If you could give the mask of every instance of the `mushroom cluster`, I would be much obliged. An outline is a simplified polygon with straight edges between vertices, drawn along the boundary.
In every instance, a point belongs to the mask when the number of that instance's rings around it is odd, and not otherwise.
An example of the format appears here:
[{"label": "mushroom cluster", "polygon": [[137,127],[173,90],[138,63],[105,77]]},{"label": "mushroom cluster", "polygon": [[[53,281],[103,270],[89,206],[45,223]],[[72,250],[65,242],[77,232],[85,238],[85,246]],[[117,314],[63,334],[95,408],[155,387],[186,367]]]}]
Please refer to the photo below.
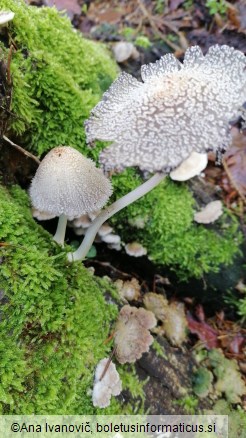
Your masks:
[{"label": "mushroom cluster", "polygon": [[111,145],[100,153],[100,162],[104,169],[120,171],[126,167],[137,166],[143,171],[155,173],[149,180],[102,211],[90,226],[80,247],[68,257],[70,261],[84,259],[100,226],[114,214],[141,197],[158,185],[168,173],[174,179],[184,181],[198,174],[207,166],[207,151],[221,152],[230,144],[230,121],[242,115],[242,106],[246,99],[246,59],[243,53],[231,47],[215,45],[211,47],[205,57],[198,46],[193,46],[186,51],[183,64],[170,54],[163,56],[157,63],[141,66],[142,83],[127,73],[122,73],[105,94],[102,99],[91,112],[91,116],[85,123],[87,138],[89,143],[96,139],[111,141]]}]

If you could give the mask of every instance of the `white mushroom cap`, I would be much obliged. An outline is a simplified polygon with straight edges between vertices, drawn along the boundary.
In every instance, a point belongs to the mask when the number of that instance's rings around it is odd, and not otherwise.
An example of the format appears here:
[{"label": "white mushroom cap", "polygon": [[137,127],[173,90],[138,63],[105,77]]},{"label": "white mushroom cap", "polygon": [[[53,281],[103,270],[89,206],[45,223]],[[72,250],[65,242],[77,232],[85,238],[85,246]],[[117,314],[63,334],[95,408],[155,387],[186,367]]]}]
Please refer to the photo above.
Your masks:
[{"label": "white mushroom cap", "polygon": [[100,229],[98,231],[98,235],[101,237],[103,237],[109,234],[113,231],[113,229],[109,224],[105,223],[100,227]]},{"label": "white mushroom cap", "polygon": [[136,242],[132,242],[125,245],[125,250],[128,255],[135,257],[139,257],[143,256],[147,254],[147,249],[140,244],[141,243]]},{"label": "white mushroom cap", "polygon": [[103,373],[108,362],[108,358],[103,358],[98,364],[96,368],[95,375],[95,379],[93,391],[92,396],[93,402],[93,406],[96,406],[102,408],[109,406],[111,397],[111,395],[118,396],[122,390],[122,384],[114,363],[110,362],[109,366],[103,378],[101,379]]},{"label": "white mushroom cap", "polygon": [[74,220],[72,224],[73,227],[78,228],[82,227],[83,228],[87,228],[91,225],[91,221],[88,216],[89,215],[85,214],[75,219]]},{"label": "white mushroom cap", "polygon": [[111,234],[106,234],[108,235],[101,236],[102,241],[109,244],[116,244],[120,243],[121,239],[119,235]]},{"label": "white mushroom cap", "polygon": [[219,200],[215,201],[213,201],[207,204],[204,209],[203,209],[199,212],[195,213],[194,218],[194,220],[198,223],[207,224],[215,222],[223,213],[222,204],[223,203]]},{"label": "white mushroom cap", "polygon": [[0,26],[4,25],[10,21],[14,19],[15,13],[11,11],[7,11],[1,10],[0,13]]},{"label": "white mushroom cap", "polygon": [[86,213],[102,208],[107,201],[111,194],[112,190],[110,181],[106,178],[101,170],[97,169],[93,161],[84,157],[81,153],[69,146],[60,146],[51,150],[42,161],[32,181],[30,188],[30,195],[33,206],[39,210],[58,216],[62,214],[71,218],[78,217]]},{"label": "white mushroom cap", "polygon": [[126,167],[137,166],[144,171],[169,173],[187,159],[193,151],[200,153],[220,150],[230,144],[229,122],[236,117],[240,116],[242,112],[241,105],[246,101],[246,59],[243,53],[231,47],[215,45],[209,48],[208,53],[204,56],[199,46],[194,46],[187,49],[183,63],[179,62],[174,55],[169,54],[164,56],[157,62],[142,66],[141,73],[143,83],[126,73],[122,73],[105,94],[102,99],[91,112],[91,116],[85,123],[87,139],[90,142],[96,139],[111,141],[111,145],[103,150],[100,155],[100,163],[108,170],[114,169],[121,170]]},{"label": "white mushroom cap", "polygon": [[135,47],[132,43],[128,42],[120,41],[115,44],[112,49],[116,60],[118,63],[122,63],[126,61],[130,58],[132,57],[135,58],[138,56],[138,53]]},{"label": "white mushroom cap", "polygon": [[206,167],[208,162],[208,158],[207,153],[201,153],[195,152],[193,151],[189,157],[185,160],[174,170],[170,173],[171,180],[172,179],[178,181],[185,181],[201,173]]}]

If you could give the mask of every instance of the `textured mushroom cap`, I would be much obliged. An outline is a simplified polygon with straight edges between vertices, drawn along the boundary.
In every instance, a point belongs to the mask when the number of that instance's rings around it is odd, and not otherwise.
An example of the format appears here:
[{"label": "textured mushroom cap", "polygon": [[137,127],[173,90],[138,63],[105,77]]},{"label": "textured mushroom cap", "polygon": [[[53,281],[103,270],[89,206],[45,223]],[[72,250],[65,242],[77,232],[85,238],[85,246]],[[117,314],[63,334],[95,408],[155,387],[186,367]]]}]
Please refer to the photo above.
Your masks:
[{"label": "textured mushroom cap", "polygon": [[200,212],[195,213],[194,218],[194,219],[197,223],[206,224],[212,223],[216,221],[223,213],[222,202],[219,200],[215,201],[213,201],[208,203]]},{"label": "textured mushroom cap", "polygon": [[110,196],[112,191],[110,181],[106,178],[101,170],[97,169],[93,161],[86,158],[79,152],[71,147],[67,146],[61,146],[53,149],[48,153],[42,161],[32,181],[29,191],[33,206],[37,209],[58,216],[63,214],[71,218],[79,217],[83,214],[94,211],[103,207]]},{"label": "textured mushroom cap", "polygon": [[192,152],[190,156],[180,164],[177,168],[173,170],[170,174],[171,179],[178,181],[185,181],[201,173],[206,167],[208,162],[208,158],[207,153],[203,153]]},{"label": "textured mushroom cap", "polygon": [[242,113],[240,107],[246,99],[246,59],[242,53],[230,47],[217,45],[211,47],[205,57],[198,46],[193,46],[186,51],[183,64],[170,54],[164,56],[156,63],[142,66],[141,72],[143,83],[123,72],[104,95],[102,101],[93,109],[90,117],[85,123],[88,142],[98,139],[112,141],[112,145],[101,152],[100,162],[108,170],[112,169],[121,170],[125,167],[138,166],[143,170],[169,172],[190,156],[193,151],[201,153],[211,150],[217,150],[226,147],[230,141],[229,126],[229,121]]}]

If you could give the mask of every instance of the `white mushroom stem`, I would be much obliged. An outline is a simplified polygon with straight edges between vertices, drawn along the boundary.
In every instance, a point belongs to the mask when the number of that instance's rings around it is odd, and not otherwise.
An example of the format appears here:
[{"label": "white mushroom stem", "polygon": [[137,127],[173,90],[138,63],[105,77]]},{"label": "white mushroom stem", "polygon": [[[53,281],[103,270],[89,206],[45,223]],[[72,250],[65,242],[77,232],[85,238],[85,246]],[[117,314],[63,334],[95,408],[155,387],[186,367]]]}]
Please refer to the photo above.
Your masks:
[{"label": "white mushroom stem", "polygon": [[56,242],[63,247],[64,246],[64,242],[66,230],[67,220],[67,216],[63,214],[59,216],[59,218],[56,232],[53,238],[55,241]]},{"label": "white mushroom stem", "polygon": [[73,253],[68,253],[68,259],[70,262],[74,261],[83,260],[86,256],[91,246],[98,231],[102,224],[112,216],[122,209],[134,202],[143,196],[154,188],[164,179],[166,175],[159,172],[155,174],[148,180],[141,185],[106,208],[95,218],[91,225],[87,230],[84,238],[79,248]]}]

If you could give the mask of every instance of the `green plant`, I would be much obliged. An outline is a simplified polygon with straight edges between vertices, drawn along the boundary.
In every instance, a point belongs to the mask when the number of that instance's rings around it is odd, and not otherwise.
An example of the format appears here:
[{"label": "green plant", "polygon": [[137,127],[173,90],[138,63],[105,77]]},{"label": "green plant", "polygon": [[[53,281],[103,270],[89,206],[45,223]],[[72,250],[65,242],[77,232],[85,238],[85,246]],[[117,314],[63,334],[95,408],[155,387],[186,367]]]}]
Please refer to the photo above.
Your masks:
[{"label": "green plant", "polygon": [[[8,191],[0,185],[0,241],[6,243],[1,248],[1,267],[0,272],[1,294],[0,347],[0,414],[92,414],[97,412],[92,405],[89,389],[93,387],[94,370],[98,361],[109,354],[110,346],[104,343],[111,330],[111,325],[119,312],[115,305],[105,301],[105,295],[112,296],[115,300],[118,295],[116,290],[107,280],[98,278],[85,269],[82,264],[67,265],[66,257],[53,242],[51,236],[32,219],[28,195],[16,185]],[[127,371],[127,388],[130,389],[132,381],[134,394],[143,394],[134,372]],[[118,400],[113,399],[109,408],[105,409],[104,413],[122,413]],[[121,373],[124,377],[125,369],[121,366]],[[129,405],[128,413],[132,412]]]},{"label": "green plant", "polygon": [[206,7],[208,8],[210,15],[221,14],[221,15],[225,15],[227,10],[227,6],[225,2],[225,0],[206,0]]},{"label": "green plant", "polygon": [[141,48],[148,49],[150,46],[151,48],[152,43],[150,41],[148,37],[141,35],[137,37],[135,41],[136,46],[143,47]]},{"label": "green plant", "polygon": [[198,400],[197,398],[191,395],[188,395],[173,403],[184,408],[186,415],[192,415],[196,413],[197,412]]}]

